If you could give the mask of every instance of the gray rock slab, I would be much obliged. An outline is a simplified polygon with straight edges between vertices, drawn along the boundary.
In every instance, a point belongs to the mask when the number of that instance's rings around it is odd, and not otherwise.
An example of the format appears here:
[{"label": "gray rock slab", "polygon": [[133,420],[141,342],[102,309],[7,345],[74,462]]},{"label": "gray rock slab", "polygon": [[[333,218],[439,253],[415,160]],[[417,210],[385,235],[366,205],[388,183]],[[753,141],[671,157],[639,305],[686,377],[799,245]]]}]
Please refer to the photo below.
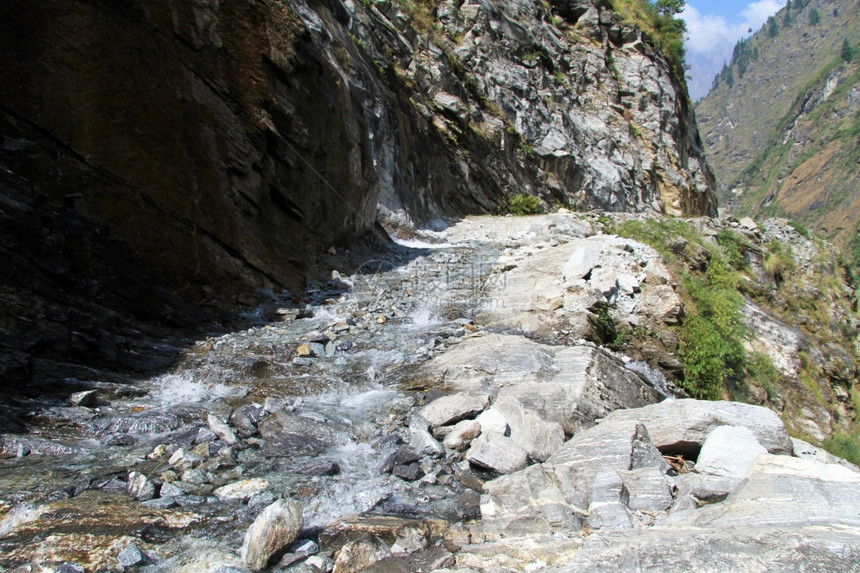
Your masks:
[{"label": "gray rock slab", "polygon": [[622,480],[628,496],[627,507],[632,510],[655,512],[666,511],[674,502],[672,483],[657,467],[646,467],[638,469],[625,471],[621,469],[618,473]]},{"label": "gray rock slab", "polygon": [[696,512],[692,525],[709,528],[758,527],[802,527],[807,529],[818,527],[851,528],[860,533],[860,475],[840,465],[828,464],[786,456],[763,454],[758,457],[747,478],[724,502],[703,507]]},{"label": "gray rock slab", "polygon": [[589,508],[589,513],[585,525],[592,530],[621,529],[629,529],[633,528],[633,523],[630,512],[624,504],[619,502],[603,503],[595,504]]},{"label": "gray rock slab", "polygon": [[[633,442],[643,440],[643,432],[639,429],[642,425],[634,419],[622,421],[604,422],[579,433],[565,443],[545,463],[554,466],[556,475],[569,476],[570,486],[582,494],[587,500],[591,500],[591,489],[596,475],[604,468],[611,468],[615,470],[631,470],[633,459]],[[567,496],[573,495],[567,490]]]},{"label": "gray rock slab", "polygon": [[591,490],[591,502],[592,506],[597,504],[606,503],[626,503],[627,499],[624,483],[616,470],[610,467],[603,467],[598,471],[593,480]]},{"label": "gray rock slab", "polygon": [[486,394],[476,395],[464,392],[460,392],[455,394],[438,398],[420,409],[417,413],[427,420],[431,428],[452,424],[467,418],[474,418],[484,410],[489,405],[489,398]]},{"label": "gray rock slab", "polygon": [[[740,484],[736,479],[695,473],[687,473],[675,478],[675,501],[671,507],[669,512],[682,512],[694,510],[705,505],[723,502],[734,489]],[[670,517],[669,522],[674,518]]]},{"label": "gray rock slab", "polygon": [[710,474],[740,479],[745,477],[759,455],[767,453],[766,449],[759,443],[752,431],[745,427],[729,426],[719,426],[710,432],[703,445],[700,453],[696,462],[696,471],[703,474]]},{"label": "gray rock slab", "polygon": [[658,571],[665,573],[752,571],[792,573],[856,571],[856,564],[860,562],[860,535],[853,531],[798,530],[791,528],[775,528],[708,531],[698,528],[655,528],[604,532],[590,536],[583,549],[564,566],[557,569],[561,573],[640,573],[644,571]]},{"label": "gray rock slab", "polygon": [[510,438],[494,432],[487,432],[482,434],[472,442],[465,458],[471,463],[480,467],[504,474],[511,473],[524,468],[528,462],[528,454]]},{"label": "gray rock slab", "polygon": [[810,459],[824,463],[835,463],[847,467],[853,471],[860,472],[860,468],[856,465],[830,453],[823,449],[797,438],[792,437],[793,451],[793,455],[800,458]]},{"label": "gray rock slab", "polygon": [[560,424],[556,422],[547,422],[534,412],[527,411],[520,401],[510,396],[500,396],[493,407],[501,413],[504,418],[509,429],[509,437],[526,452],[532,461],[543,462],[564,443],[564,432]]},{"label": "gray rock slab", "polygon": [[665,400],[665,401],[640,408],[614,412],[607,417],[606,422],[639,421],[645,425],[654,445],[662,451],[681,452],[685,451],[698,452],[710,432],[718,426],[726,425],[746,427],[752,431],[759,443],[771,453],[780,454],[791,454],[793,446],[783,423],[774,412],[764,407],[734,402],[718,401],[705,401],[690,399]]},{"label": "gray rock slab", "polygon": [[547,534],[556,531],[574,531],[579,530],[586,514],[585,509],[574,506],[559,486],[559,480],[551,468],[540,465],[533,465],[524,469],[485,483],[484,488],[485,494],[481,496],[481,527],[485,533],[502,534],[508,537],[527,535]]},{"label": "gray rock slab", "polygon": [[507,384],[499,390],[499,397],[510,396],[520,401],[526,409],[534,412],[546,421],[560,424],[566,434],[572,434],[593,424],[596,419],[601,418],[620,408],[636,408],[661,400],[662,395],[603,351],[589,345],[556,349],[553,364],[555,371],[548,377],[524,378],[516,383]]},{"label": "gray rock slab", "polygon": [[486,393],[496,398],[507,396],[515,398],[529,411],[533,412],[547,422],[559,423],[567,435],[594,424],[595,419],[603,417],[620,408],[636,408],[657,402],[664,397],[608,353],[591,345],[569,347],[547,346],[516,335],[491,335],[465,340],[424,364],[419,373],[457,391],[475,394]]}]

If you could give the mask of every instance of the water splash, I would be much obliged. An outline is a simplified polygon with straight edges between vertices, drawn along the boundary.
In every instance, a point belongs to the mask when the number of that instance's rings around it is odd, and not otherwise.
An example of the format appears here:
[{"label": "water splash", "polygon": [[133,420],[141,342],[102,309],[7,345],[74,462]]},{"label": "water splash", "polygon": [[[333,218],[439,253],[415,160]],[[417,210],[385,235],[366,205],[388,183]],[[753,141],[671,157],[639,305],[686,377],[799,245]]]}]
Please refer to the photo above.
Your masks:
[{"label": "water splash", "polygon": [[198,377],[195,371],[187,371],[177,374],[168,374],[157,378],[152,381],[153,385],[150,395],[160,406],[173,406],[179,404],[198,404],[206,402],[239,396],[244,392],[241,388],[220,382],[209,382]]}]

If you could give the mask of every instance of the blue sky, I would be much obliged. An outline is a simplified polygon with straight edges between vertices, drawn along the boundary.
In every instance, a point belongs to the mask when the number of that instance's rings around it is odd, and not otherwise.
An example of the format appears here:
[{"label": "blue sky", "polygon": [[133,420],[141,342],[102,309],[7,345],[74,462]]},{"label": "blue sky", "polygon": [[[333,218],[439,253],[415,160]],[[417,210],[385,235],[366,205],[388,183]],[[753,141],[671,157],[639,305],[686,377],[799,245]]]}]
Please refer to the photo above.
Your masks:
[{"label": "blue sky", "polygon": [[687,22],[687,63],[691,68],[688,72],[690,94],[694,101],[704,96],[710,87],[714,76],[730,58],[734,45],[742,38],[748,35],[748,29],[758,30],[770,15],[774,14],[785,5],[785,0],[688,0],[685,10],[679,15]]}]

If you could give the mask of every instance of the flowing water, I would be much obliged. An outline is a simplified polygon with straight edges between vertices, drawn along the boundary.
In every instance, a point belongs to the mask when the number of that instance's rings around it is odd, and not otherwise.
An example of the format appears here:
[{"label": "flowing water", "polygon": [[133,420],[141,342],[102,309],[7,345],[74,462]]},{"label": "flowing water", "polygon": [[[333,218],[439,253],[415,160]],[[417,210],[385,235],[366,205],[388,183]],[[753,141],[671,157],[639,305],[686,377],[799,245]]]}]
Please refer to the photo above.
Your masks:
[{"label": "flowing water", "polygon": [[[474,246],[403,241],[391,254],[365,263],[351,277],[333,273],[333,280],[311,285],[302,302],[280,308],[281,320],[197,342],[170,373],[138,383],[133,389],[94,381],[88,385],[99,389],[98,405],[88,408],[57,404],[35,418],[35,431],[25,439],[7,434],[4,449],[13,451],[17,438],[19,457],[3,460],[0,469],[0,520],[0,566],[15,566],[40,553],[24,547],[43,546],[43,562],[75,561],[75,551],[64,551],[51,535],[71,543],[79,535],[94,535],[93,525],[101,521],[99,535],[125,535],[145,547],[157,561],[204,545],[237,550],[249,522],[265,503],[283,494],[302,502],[306,531],[319,531],[334,521],[370,511],[411,517],[457,520],[466,516],[456,500],[464,490],[451,463],[422,464],[423,479],[412,484],[379,470],[406,437],[407,415],[428,388],[407,379],[414,366],[443,351],[450,340],[475,335],[472,318],[498,252],[477,251]],[[131,469],[146,475],[157,484],[170,481],[185,488],[173,507],[157,508],[157,518],[126,510],[139,504],[124,491]],[[244,447],[215,453],[220,446],[207,427],[207,415],[213,413],[227,419],[235,409],[248,404],[260,423],[260,433],[244,438]],[[218,500],[212,493],[217,486],[251,478],[263,478],[269,486],[250,501]],[[166,459],[178,448],[205,452],[199,473],[177,475]],[[164,515],[182,510],[184,519]],[[104,516],[106,506],[112,509],[113,520]],[[101,564],[93,554],[87,564]]]}]

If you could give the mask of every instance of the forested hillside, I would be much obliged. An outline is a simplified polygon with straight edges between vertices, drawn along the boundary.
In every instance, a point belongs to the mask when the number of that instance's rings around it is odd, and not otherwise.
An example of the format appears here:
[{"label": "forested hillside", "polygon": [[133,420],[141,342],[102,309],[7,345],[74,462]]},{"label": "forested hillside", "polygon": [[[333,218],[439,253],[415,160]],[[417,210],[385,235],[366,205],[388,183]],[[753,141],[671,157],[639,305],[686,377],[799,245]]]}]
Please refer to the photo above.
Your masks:
[{"label": "forested hillside", "polygon": [[860,92],[857,85],[860,54],[858,15],[860,4],[853,0],[792,0],[760,29],[735,47],[733,58],[715,78],[711,93],[697,105],[699,124],[718,180],[721,207],[742,215],[763,216],[786,216],[833,240],[846,250],[856,269],[860,262],[860,243],[857,238],[860,219],[860,168]]}]

